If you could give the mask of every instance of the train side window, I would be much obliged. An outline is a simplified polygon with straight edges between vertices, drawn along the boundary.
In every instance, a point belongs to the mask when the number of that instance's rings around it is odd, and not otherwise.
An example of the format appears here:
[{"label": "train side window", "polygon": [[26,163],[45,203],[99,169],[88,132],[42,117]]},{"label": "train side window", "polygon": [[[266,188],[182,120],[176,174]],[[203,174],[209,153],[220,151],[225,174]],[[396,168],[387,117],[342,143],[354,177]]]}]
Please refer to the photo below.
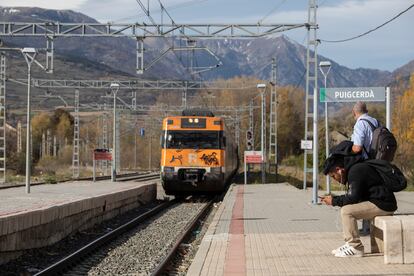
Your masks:
[{"label": "train side window", "polygon": [[226,147],[226,137],[224,136],[222,137],[223,141],[223,146]]}]

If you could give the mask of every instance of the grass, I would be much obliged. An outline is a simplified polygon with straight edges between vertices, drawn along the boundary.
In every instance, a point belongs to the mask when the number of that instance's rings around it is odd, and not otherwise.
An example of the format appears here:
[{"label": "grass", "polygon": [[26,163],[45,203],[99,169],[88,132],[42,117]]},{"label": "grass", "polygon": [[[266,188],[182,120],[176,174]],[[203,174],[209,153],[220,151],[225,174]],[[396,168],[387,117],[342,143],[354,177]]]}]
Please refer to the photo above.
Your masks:
[{"label": "grass", "polygon": [[[303,167],[300,168],[292,166],[280,166],[278,171],[281,179],[285,178],[287,182],[299,189],[303,189]],[[319,182],[318,180],[319,185],[318,189],[322,191],[326,191],[326,178],[324,174],[319,174]],[[340,191],[344,189],[344,186],[338,183],[338,182],[331,178],[331,191]],[[408,178],[407,188],[403,191],[414,192],[414,178]],[[312,187],[312,179],[307,181],[307,187]],[[312,177],[312,174],[308,173],[308,178]]]},{"label": "grass", "polygon": [[[299,179],[286,175],[272,173],[266,172],[266,182],[264,183],[280,183],[287,182],[292,185],[299,189],[302,189],[303,183],[303,181]],[[250,184],[262,184],[262,176],[261,171],[254,171],[250,172],[247,179],[247,183]],[[240,184],[244,184],[244,173],[240,173],[235,176],[234,183]]]},{"label": "grass", "polygon": [[[286,182],[299,189],[303,189],[303,156],[291,156],[283,161],[281,166],[280,164],[278,170],[278,175],[267,173],[266,176],[266,183],[275,183]],[[261,178],[261,173],[256,167],[256,170],[250,173],[248,180],[248,184],[258,184],[262,183]],[[319,182],[318,190],[322,191],[326,191],[326,176],[320,173],[318,177],[318,184]],[[331,191],[344,191],[344,185],[342,185],[333,179],[331,177]],[[407,177],[408,182],[407,187],[404,191],[414,192],[414,177]],[[244,174],[242,173],[236,176],[236,183],[244,184]],[[311,188],[312,186],[312,174],[308,173],[308,177],[306,187]]]}]

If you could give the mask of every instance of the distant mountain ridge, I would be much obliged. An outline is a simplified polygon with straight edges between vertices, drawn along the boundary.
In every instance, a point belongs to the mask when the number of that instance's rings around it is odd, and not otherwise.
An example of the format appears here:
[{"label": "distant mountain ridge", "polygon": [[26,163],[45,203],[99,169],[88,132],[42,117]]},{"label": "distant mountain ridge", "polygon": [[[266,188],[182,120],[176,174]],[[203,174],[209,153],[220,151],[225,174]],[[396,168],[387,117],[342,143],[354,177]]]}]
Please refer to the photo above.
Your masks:
[{"label": "distant mountain ridge", "polygon": [[[212,80],[222,78],[226,79],[238,76],[252,76],[269,81],[271,73],[271,59],[276,56],[277,62],[277,76],[279,85],[293,85],[304,86],[304,78],[306,55],[306,47],[290,39],[284,35],[276,37],[270,37],[254,39],[218,39],[198,40],[196,45],[206,47],[216,55],[223,64],[212,70],[202,73],[203,79]],[[118,72],[123,72],[132,77],[162,79],[191,79],[191,73],[185,68],[188,63],[182,55],[172,51],[142,75],[135,75],[136,44],[134,39],[125,37],[121,38],[57,38],[55,42],[56,54],[79,63],[86,61],[101,64]],[[414,60],[392,72],[364,68],[350,69],[322,56],[318,56],[319,60],[330,60],[332,64],[332,70],[328,78],[328,86],[381,86],[389,84],[396,75],[408,76],[414,69]],[[14,22],[83,22],[96,23],[95,19],[80,13],[67,10],[50,10],[38,8],[31,8],[0,8],[0,20]],[[146,38],[144,60],[147,65],[159,56],[162,51],[169,48],[173,42],[169,39]],[[35,38],[6,38],[4,43],[22,46],[45,47],[45,39]],[[200,53],[196,52],[193,57],[192,63],[201,67],[214,67],[216,61],[206,52]],[[175,48],[178,42],[174,40]]]}]

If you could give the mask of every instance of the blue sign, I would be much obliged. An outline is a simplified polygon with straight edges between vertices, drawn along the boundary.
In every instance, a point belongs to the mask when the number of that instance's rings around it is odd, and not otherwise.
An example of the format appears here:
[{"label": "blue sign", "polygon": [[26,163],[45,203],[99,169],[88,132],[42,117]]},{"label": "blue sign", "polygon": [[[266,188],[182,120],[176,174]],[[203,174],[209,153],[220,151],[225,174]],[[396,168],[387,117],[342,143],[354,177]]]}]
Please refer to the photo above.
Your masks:
[{"label": "blue sign", "polygon": [[140,136],[144,137],[143,136],[145,135],[145,129],[144,128],[140,128]]}]

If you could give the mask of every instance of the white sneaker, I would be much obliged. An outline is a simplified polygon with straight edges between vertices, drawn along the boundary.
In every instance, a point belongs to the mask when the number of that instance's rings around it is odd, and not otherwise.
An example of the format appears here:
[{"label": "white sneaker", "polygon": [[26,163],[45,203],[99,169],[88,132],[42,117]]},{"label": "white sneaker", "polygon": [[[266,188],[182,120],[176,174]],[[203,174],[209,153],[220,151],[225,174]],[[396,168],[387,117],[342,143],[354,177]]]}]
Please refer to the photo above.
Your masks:
[{"label": "white sneaker", "polygon": [[364,251],[362,250],[358,250],[353,247],[354,246],[346,245],[348,246],[335,253],[335,257],[363,257],[364,253]]},{"label": "white sneaker", "polygon": [[337,248],[332,250],[331,252],[334,256],[337,252],[339,252],[348,247],[349,246],[347,241],[345,244]]}]

